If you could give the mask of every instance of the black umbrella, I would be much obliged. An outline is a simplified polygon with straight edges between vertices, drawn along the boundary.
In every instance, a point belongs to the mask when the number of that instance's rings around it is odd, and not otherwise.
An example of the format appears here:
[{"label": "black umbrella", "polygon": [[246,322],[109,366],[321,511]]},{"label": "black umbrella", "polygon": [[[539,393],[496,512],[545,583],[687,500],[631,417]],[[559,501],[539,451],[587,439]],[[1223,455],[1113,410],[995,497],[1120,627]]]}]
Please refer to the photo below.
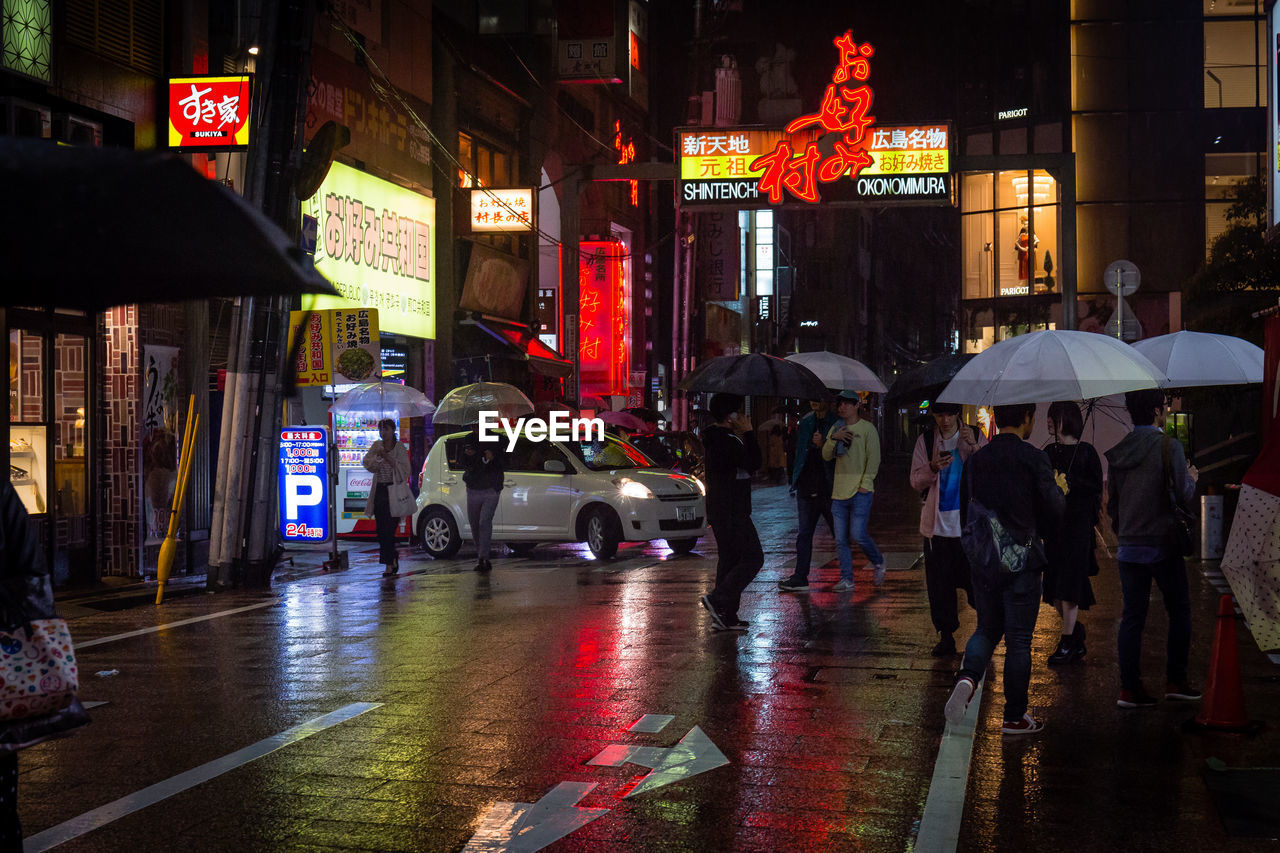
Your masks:
[{"label": "black umbrella", "polygon": [[113,305],[137,302],[166,302],[221,296],[338,293],[313,267],[310,260],[281,229],[231,191],[203,176],[175,157],[117,149],[64,147],[41,141],[0,137],[0,181],[5,201],[0,207],[0,250],[5,260],[5,304],[102,310]]},{"label": "black umbrella", "polygon": [[678,384],[681,389],[692,392],[721,392],[752,396],[776,396],[811,400],[828,399],[830,395],[823,383],[811,370],[796,362],[763,354],[752,354],[715,357],[701,364]]},{"label": "black umbrella", "polygon": [[886,404],[897,404],[918,403],[925,400],[934,400],[948,384],[954,376],[973,356],[972,354],[948,354],[932,360],[903,374],[893,381],[885,397]]}]

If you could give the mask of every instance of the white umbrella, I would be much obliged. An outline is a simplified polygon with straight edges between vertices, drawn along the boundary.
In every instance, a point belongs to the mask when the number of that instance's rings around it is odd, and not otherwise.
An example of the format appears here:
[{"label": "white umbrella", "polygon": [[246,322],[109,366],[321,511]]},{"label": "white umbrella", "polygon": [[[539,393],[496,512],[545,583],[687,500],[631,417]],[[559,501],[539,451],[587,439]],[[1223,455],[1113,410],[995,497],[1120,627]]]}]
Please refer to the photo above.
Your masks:
[{"label": "white umbrella", "polygon": [[1090,399],[1145,388],[1164,387],[1168,382],[1157,367],[1132,347],[1118,340],[1101,334],[1062,330],[1046,330],[1019,336],[999,342],[976,356],[957,373],[937,399],[942,402],[982,405],[1000,405]]},{"label": "white umbrella", "polygon": [[350,412],[375,415],[380,418],[389,417],[398,418],[430,415],[436,407],[417,389],[395,382],[378,381],[359,384],[339,397],[330,408],[330,412],[339,413]]},{"label": "white umbrella", "polygon": [[886,393],[887,388],[876,374],[867,366],[856,359],[829,352],[810,352],[787,355],[785,360],[797,362],[808,368],[821,379],[826,387],[833,389]]},{"label": "white umbrella", "polygon": [[511,384],[494,382],[479,382],[451,390],[441,401],[433,417],[433,423],[466,426],[477,425],[481,412],[496,412],[499,420],[513,420],[534,414],[534,406],[525,394]]},{"label": "white umbrella", "polygon": [[1243,339],[1227,335],[1187,331],[1180,331],[1136,342],[1131,346],[1148,358],[1168,377],[1170,386],[1180,388],[1204,386],[1262,383],[1264,353],[1261,348]]}]

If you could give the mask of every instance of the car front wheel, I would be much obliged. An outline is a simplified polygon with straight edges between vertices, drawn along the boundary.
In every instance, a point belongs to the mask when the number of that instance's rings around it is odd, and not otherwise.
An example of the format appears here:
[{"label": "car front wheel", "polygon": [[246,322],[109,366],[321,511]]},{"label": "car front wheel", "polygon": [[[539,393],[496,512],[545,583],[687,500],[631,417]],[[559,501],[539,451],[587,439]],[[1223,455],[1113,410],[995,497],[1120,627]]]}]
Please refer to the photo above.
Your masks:
[{"label": "car front wheel", "polygon": [[622,537],[621,526],[616,514],[610,508],[602,506],[593,510],[586,523],[586,541],[596,559],[610,559],[616,554]]},{"label": "car front wheel", "polygon": [[453,557],[461,547],[461,538],[457,525],[449,512],[441,507],[432,507],[424,512],[419,523],[419,537],[423,550],[435,559],[446,559]]}]

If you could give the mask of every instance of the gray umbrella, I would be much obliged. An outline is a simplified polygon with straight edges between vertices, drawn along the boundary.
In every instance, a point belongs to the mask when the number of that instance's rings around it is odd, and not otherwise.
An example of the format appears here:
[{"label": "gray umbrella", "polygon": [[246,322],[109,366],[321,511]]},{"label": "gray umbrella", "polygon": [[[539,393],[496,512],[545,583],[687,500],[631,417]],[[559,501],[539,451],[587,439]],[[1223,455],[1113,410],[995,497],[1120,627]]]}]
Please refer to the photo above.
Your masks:
[{"label": "gray umbrella", "polygon": [[60,147],[46,141],[0,137],[0,182],[7,203],[0,205],[0,252],[5,260],[5,304],[102,310],[113,305],[140,302],[167,302],[221,296],[263,296],[309,293],[339,294],[313,267],[309,257],[276,225],[234,193],[197,173],[191,166],[176,157],[105,148]]},{"label": "gray umbrella", "polygon": [[813,400],[828,399],[830,395],[821,379],[802,364],[769,355],[753,353],[742,355],[717,357],[704,362],[680,382],[679,388],[692,392],[722,392],[750,396],[774,396]]},{"label": "gray umbrella", "polygon": [[477,425],[481,412],[496,412],[500,419],[513,420],[534,414],[534,406],[525,394],[512,385],[496,382],[479,382],[451,390],[440,402],[433,415],[433,424],[444,424],[462,426]]}]

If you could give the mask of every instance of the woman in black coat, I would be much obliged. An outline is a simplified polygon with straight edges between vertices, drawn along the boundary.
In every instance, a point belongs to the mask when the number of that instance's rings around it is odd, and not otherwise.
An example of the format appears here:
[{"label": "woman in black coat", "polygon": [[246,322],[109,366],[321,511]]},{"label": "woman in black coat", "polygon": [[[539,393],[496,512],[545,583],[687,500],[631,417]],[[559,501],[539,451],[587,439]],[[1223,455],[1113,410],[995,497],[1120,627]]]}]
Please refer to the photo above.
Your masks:
[{"label": "woman in black coat", "polygon": [[1084,625],[1078,619],[1078,611],[1087,609],[1096,602],[1089,578],[1099,572],[1095,555],[1095,525],[1101,504],[1102,474],[1099,456],[1093,446],[1080,440],[1084,425],[1079,406],[1074,402],[1055,402],[1049,407],[1047,421],[1049,432],[1056,440],[1044,449],[1055,471],[1066,474],[1068,486],[1065,509],[1060,526],[1046,537],[1048,565],[1043,576],[1043,599],[1055,606],[1062,618],[1062,636],[1057,648],[1046,663],[1055,666],[1083,660],[1086,654]]}]

